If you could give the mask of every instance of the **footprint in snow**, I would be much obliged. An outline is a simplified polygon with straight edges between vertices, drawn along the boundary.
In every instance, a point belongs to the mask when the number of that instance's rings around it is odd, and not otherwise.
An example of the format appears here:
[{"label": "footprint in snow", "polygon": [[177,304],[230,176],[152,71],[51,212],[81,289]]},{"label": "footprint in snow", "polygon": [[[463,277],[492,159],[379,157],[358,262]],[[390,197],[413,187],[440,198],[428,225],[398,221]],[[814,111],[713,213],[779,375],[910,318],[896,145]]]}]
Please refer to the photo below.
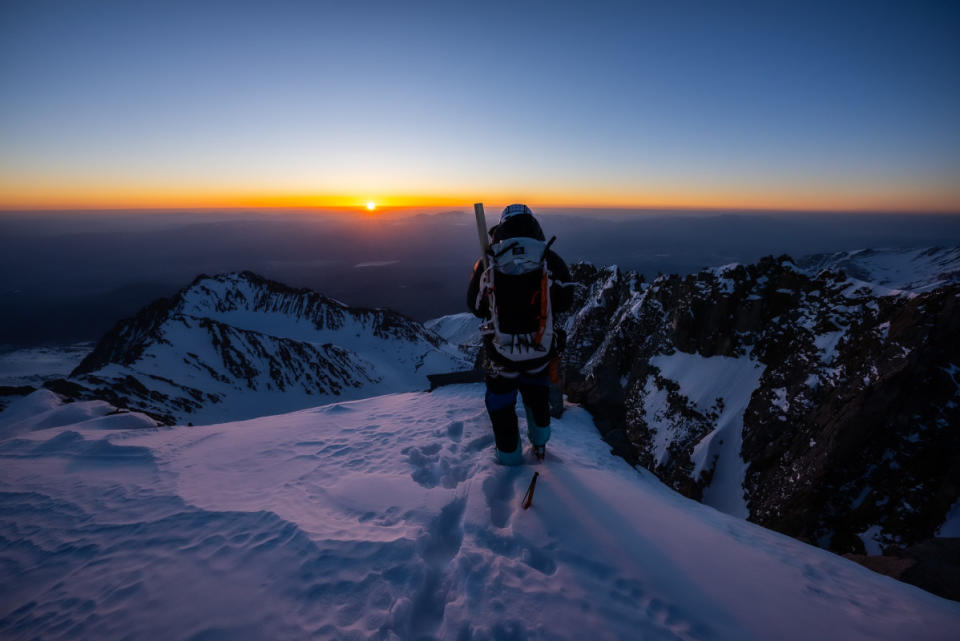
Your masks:
[{"label": "footprint in snow", "polygon": [[464,453],[472,453],[487,449],[494,444],[494,435],[490,433],[474,439],[468,442],[464,447]]},{"label": "footprint in snow", "polygon": [[387,626],[398,638],[433,638],[444,620],[446,604],[458,596],[450,594],[453,583],[446,577],[451,568],[450,562],[460,550],[464,536],[463,517],[466,506],[466,497],[459,497],[444,507],[436,518],[431,522],[417,542],[417,551],[424,562],[423,571],[418,583],[408,599],[399,599],[392,613],[392,619]]},{"label": "footprint in snow", "polygon": [[520,469],[511,468],[502,470],[497,470],[490,476],[484,480],[482,488],[491,514],[491,522],[495,527],[502,528],[507,526],[513,513],[516,496],[516,481],[521,473]]},{"label": "footprint in snow", "polygon": [[451,440],[459,442],[462,438],[464,426],[462,421],[456,421],[447,426],[447,434]]},{"label": "footprint in snow", "polygon": [[412,466],[411,478],[424,488],[433,488],[439,486],[450,489],[455,488],[469,476],[469,457],[457,456],[445,456],[440,454],[442,446],[439,442],[424,446],[404,448],[401,452],[407,456],[407,461]]}]

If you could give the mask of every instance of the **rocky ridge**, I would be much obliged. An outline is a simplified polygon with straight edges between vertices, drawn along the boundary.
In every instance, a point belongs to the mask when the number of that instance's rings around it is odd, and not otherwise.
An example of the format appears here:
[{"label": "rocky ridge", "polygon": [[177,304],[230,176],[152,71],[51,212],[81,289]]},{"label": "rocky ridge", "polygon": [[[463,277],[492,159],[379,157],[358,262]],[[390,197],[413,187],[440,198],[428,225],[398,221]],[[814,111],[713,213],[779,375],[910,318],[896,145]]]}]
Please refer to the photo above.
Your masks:
[{"label": "rocky ridge", "polygon": [[[573,267],[574,278],[582,285],[573,312],[564,319],[570,340],[564,358],[565,392],[592,411],[613,450],[648,469],[677,490],[771,528],[839,552],[876,553],[886,547],[909,546],[934,536],[960,495],[960,419],[960,249],[880,253],[859,257],[858,279],[837,266],[851,254],[795,262],[786,256],[765,258],[753,265],[727,265],[687,276],[662,276],[647,284],[635,273],[583,264]],[[922,265],[882,284],[864,281],[878,256],[888,263]],[[913,283],[917,290],[897,289]]]}]

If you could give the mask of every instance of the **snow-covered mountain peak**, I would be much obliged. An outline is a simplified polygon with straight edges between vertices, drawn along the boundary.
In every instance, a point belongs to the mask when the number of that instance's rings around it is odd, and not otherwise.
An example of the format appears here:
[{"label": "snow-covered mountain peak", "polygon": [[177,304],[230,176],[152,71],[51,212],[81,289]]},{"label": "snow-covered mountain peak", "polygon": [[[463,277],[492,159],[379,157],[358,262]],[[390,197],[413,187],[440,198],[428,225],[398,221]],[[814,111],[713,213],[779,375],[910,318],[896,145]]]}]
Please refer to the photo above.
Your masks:
[{"label": "snow-covered mountain peak", "polygon": [[146,411],[166,422],[201,422],[248,417],[309,406],[323,399],[352,398],[428,387],[427,374],[468,368],[472,358],[466,350],[450,344],[419,323],[390,310],[353,308],[310,290],[292,288],[248,272],[203,276],[170,298],[156,301],[131,318],[117,324],[72,373],[70,381],[54,389],[82,397],[105,397],[116,404]]},{"label": "snow-covered mountain peak", "polygon": [[303,321],[313,330],[341,329],[348,318],[354,318],[363,322],[372,314],[392,312],[351,308],[345,304],[308,289],[297,289],[247,271],[199,277],[177,295],[176,312],[186,315],[209,318],[237,326],[247,323],[254,326],[243,328],[292,338],[303,331],[294,325],[289,321]]},{"label": "snow-covered mountain peak", "polygon": [[[352,307],[311,290],[294,288],[247,271],[208,276],[202,275],[171,298],[154,302],[138,315],[135,326],[141,330],[130,334],[132,346],[147,336],[156,323],[178,316],[207,320],[273,337],[315,343],[332,343],[344,348],[362,347],[362,342],[370,339],[391,340],[422,340],[441,348],[448,348],[434,333],[396,312],[386,309],[369,309]],[[76,373],[83,373],[101,362],[95,357],[89,363],[81,364]]]}]

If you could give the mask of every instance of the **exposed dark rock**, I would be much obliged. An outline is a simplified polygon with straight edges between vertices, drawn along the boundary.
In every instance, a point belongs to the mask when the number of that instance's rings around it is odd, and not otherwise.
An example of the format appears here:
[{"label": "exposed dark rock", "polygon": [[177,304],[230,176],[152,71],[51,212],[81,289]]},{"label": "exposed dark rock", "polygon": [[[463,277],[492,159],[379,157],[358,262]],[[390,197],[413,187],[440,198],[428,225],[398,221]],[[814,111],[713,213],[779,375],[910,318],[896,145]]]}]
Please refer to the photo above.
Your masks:
[{"label": "exposed dark rock", "polygon": [[37,388],[27,385],[23,386],[0,386],[0,396],[24,396],[33,392]]},{"label": "exposed dark rock", "polygon": [[25,396],[33,392],[37,388],[27,385],[23,386],[0,386],[0,411],[3,411],[10,402],[20,397]]},{"label": "exposed dark rock", "polygon": [[447,373],[431,374],[427,376],[430,383],[430,392],[440,387],[455,384],[476,383],[484,381],[484,374],[483,370],[474,369]]},{"label": "exposed dark rock", "polygon": [[703,452],[702,442],[716,431],[729,399],[692,399],[653,363],[673,353],[746,358],[764,369],[743,413],[741,457],[748,465],[743,485],[750,520],[839,552],[864,552],[861,536],[872,536],[883,546],[909,545],[933,536],[960,493],[960,432],[953,428],[960,424],[960,280],[952,276],[958,250],[937,251],[945,271],[919,283],[925,291],[910,294],[876,290],[838,270],[806,271],[786,256],[764,258],[754,265],[735,265],[686,276],[661,276],[647,285],[634,273],[579,264],[571,270],[580,287],[573,310],[562,319],[570,337],[564,360],[565,392],[592,412],[602,435],[613,434],[624,457],[651,470],[667,484],[693,498],[700,498],[714,477],[716,460]]},{"label": "exposed dark rock", "polygon": [[177,304],[178,297],[158,299],[144,308],[132,319],[124,319],[118,322],[96,345],[93,351],[85,357],[71,373],[71,377],[92,372],[111,363],[130,365],[138,360],[147,346],[152,342],[164,342],[165,340],[158,332],[159,328]]},{"label": "exposed dark rock", "polygon": [[80,399],[85,397],[89,394],[89,389],[75,382],[65,379],[53,379],[44,382],[44,388],[48,389],[58,394],[68,402]]},{"label": "exposed dark rock", "polygon": [[925,541],[907,548],[893,548],[880,555],[867,556],[849,553],[844,556],[874,571],[911,584],[943,597],[960,601],[960,538],[939,538]]}]

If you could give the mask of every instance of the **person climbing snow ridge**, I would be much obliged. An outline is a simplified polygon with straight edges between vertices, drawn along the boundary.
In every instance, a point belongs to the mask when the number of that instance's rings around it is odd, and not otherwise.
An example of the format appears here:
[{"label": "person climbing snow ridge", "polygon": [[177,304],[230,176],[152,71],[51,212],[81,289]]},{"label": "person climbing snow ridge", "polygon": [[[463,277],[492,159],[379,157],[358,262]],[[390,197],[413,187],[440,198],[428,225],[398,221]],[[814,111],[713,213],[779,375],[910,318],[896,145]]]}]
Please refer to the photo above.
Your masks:
[{"label": "person climbing snow ridge", "polygon": [[[550,247],[556,238],[546,242],[540,224],[525,204],[512,204],[503,210],[499,223],[488,231],[490,243],[484,257],[475,263],[467,294],[467,306],[473,314],[485,320],[483,331],[485,352],[488,359],[485,403],[492,422],[499,463],[516,466],[524,461],[515,407],[518,390],[522,398],[527,419],[528,437],[538,460],[544,460],[546,444],[550,437],[549,388],[549,369],[563,349],[565,337],[562,330],[554,327],[555,314],[568,310],[572,302],[572,279],[567,265]],[[478,205],[478,223],[483,230],[482,206]]]}]

